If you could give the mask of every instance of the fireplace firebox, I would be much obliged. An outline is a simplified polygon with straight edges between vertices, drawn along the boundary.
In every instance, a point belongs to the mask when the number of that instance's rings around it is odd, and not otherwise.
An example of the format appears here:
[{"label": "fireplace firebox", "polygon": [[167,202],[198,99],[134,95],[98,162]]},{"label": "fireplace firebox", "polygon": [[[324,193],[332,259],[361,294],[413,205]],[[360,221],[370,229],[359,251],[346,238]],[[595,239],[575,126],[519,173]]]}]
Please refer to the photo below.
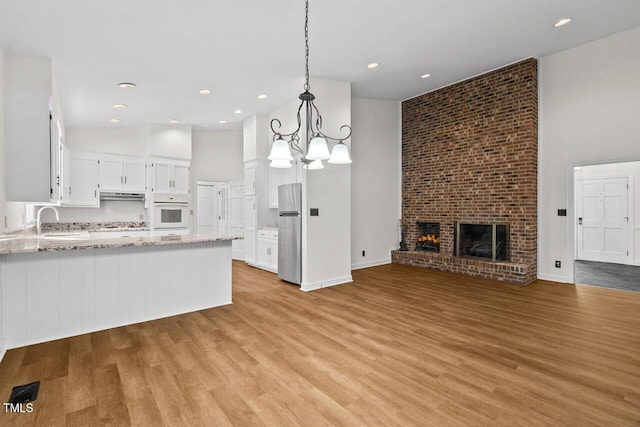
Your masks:
[{"label": "fireplace firebox", "polygon": [[416,250],[419,250],[435,252],[440,252],[440,224],[436,222],[417,222],[418,235],[416,245]]},{"label": "fireplace firebox", "polygon": [[505,224],[474,224],[456,223],[454,231],[454,254],[459,257],[472,257],[488,259],[494,262],[508,260],[508,226]]}]

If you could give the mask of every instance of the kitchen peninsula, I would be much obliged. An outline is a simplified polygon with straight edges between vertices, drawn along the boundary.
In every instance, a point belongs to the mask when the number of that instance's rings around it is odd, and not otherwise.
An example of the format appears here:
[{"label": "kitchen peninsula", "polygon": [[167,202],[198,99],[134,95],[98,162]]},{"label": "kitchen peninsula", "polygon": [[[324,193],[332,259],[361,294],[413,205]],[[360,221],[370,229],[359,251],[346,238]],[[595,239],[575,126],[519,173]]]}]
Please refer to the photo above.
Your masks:
[{"label": "kitchen peninsula", "polygon": [[231,278],[231,242],[239,237],[214,234],[179,236],[100,238],[81,237],[76,233],[56,233],[47,235],[8,235],[0,238],[0,267],[2,312],[5,317],[5,335],[0,347],[0,355],[8,349],[179,314],[232,303]]}]

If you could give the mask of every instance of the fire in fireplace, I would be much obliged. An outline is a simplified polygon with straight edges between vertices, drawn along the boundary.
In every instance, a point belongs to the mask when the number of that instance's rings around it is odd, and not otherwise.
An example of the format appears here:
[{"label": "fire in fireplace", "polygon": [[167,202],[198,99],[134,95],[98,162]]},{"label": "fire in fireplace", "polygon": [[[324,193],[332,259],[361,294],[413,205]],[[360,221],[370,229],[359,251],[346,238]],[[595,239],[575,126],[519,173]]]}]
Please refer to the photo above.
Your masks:
[{"label": "fire in fireplace", "polygon": [[456,223],[454,233],[454,252],[457,257],[475,257],[488,259],[494,262],[508,260],[508,226],[504,224],[472,224]]},{"label": "fire in fireplace", "polygon": [[421,250],[435,252],[440,252],[440,224],[432,222],[417,222],[418,235],[417,239],[416,250]]}]

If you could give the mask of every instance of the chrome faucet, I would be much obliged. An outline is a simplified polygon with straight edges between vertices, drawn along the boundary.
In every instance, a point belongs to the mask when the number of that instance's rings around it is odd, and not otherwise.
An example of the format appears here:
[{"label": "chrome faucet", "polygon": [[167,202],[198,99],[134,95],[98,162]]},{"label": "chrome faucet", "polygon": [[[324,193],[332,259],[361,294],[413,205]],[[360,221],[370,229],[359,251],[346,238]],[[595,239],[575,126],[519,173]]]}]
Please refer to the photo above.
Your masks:
[{"label": "chrome faucet", "polygon": [[56,221],[59,222],[59,214],[57,210],[54,206],[43,206],[38,210],[37,215],[36,221],[37,231],[37,235],[40,236],[41,230],[41,212],[47,208],[52,209],[55,213],[56,217]]}]

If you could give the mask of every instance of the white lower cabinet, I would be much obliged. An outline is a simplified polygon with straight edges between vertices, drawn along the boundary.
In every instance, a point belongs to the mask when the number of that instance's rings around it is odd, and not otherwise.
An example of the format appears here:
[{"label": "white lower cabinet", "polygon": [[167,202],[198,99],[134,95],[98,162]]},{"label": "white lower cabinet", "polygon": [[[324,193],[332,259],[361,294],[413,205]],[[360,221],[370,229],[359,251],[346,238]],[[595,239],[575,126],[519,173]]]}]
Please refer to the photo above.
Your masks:
[{"label": "white lower cabinet", "polygon": [[141,230],[127,231],[123,230],[119,231],[95,231],[90,233],[91,238],[108,239],[118,238],[137,237],[149,237],[149,231]]},{"label": "white lower cabinet", "polygon": [[274,272],[277,272],[278,256],[278,230],[262,229],[258,229],[257,234],[256,266],[263,269]]},{"label": "white lower cabinet", "polygon": [[149,236],[152,237],[175,236],[181,236],[190,234],[188,229],[160,229],[158,230],[153,230],[149,232]]}]

